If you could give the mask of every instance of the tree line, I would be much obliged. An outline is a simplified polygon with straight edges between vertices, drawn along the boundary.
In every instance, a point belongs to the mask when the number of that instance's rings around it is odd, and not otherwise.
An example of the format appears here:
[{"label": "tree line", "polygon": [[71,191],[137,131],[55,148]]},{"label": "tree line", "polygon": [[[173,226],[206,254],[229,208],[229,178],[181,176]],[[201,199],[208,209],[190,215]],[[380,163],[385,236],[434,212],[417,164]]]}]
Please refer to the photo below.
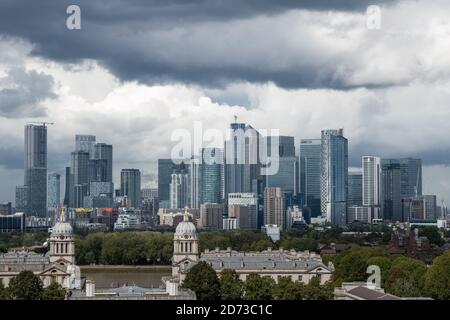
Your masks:
[{"label": "tree line", "polygon": [[323,300],[332,299],[333,295],[333,287],[328,283],[321,286],[319,277],[313,277],[308,284],[297,281],[292,281],[290,277],[280,277],[277,284],[274,279],[270,277],[263,277],[255,273],[248,276],[245,282],[241,280],[235,270],[229,269],[224,269],[218,276],[214,269],[204,261],[200,261],[189,271],[183,283],[182,287],[194,291],[198,300]]}]

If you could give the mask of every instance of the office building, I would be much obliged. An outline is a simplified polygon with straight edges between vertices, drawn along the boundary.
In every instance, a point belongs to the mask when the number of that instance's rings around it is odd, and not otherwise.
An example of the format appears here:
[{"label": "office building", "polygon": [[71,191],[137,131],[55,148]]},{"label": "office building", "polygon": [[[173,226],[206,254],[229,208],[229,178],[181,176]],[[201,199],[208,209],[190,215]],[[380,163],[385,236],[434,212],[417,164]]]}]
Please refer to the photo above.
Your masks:
[{"label": "office building", "polygon": [[50,208],[57,208],[60,204],[60,175],[57,173],[52,173],[48,175],[47,194],[47,207]]},{"label": "office building", "polygon": [[230,138],[225,143],[225,198],[227,198],[229,193],[256,192],[256,180],[261,180],[261,168],[259,156],[259,142],[261,138],[257,130],[250,126],[243,123],[232,123],[230,126]]},{"label": "office building", "polygon": [[70,203],[71,185],[70,179],[71,175],[71,171],[70,166],[65,168],[65,184],[64,182],[65,187],[63,204],[64,206],[69,207]]},{"label": "office building", "polygon": [[190,160],[175,159],[175,163],[172,159],[158,159],[158,185],[159,207],[162,208],[171,208],[170,201],[170,185],[172,181],[172,174],[175,173],[185,174],[189,175]]},{"label": "office building", "polygon": [[29,124],[25,126],[25,149],[24,166],[25,170],[24,181],[24,185],[28,187],[27,206],[24,212],[28,215],[43,217],[47,217],[47,207],[46,203],[47,197],[47,128],[45,124],[39,125]]},{"label": "office building", "polygon": [[362,206],[362,191],[363,175],[361,171],[349,171],[348,176],[348,194],[347,203],[349,207],[352,206]]},{"label": "office building", "polygon": [[188,174],[182,173],[173,173],[171,176],[172,179],[170,185],[170,209],[181,209],[188,206],[189,191],[188,184],[189,179]]},{"label": "office building", "polygon": [[69,206],[72,208],[79,208],[84,207],[84,202],[83,204],[84,197],[88,195],[89,171],[89,153],[84,151],[76,151],[71,153],[70,180],[70,186],[71,192],[69,200]]},{"label": "office building", "polygon": [[264,225],[276,225],[282,229],[285,227],[285,221],[286,223],[285,214],[285,196],[281,189],[282,188],[274,187],[276,188],[270,187],[272,188],[266,188],[264,194]]},{"label": "office building", "polygon": [[121,195],[127,198],[127,207],[136,208],[140,208],[141,204],[141,172],[137,169],[121,169]]},{"label": "office building", "polygon": [[10,202],[2,202],[4,203],[0,203],[0,215],[8,215],[12,214],[12,203]]},{"label": "office building", "polygon": [[347,196],[348,188],[348,141],[343,135],[343,128],[336,130],[323,130],[321,142],[321,208],[322,216],[328,221],[336,225],[344,225],[346,222]]},{"label": "office building", "polygon": [[299,175],[300,177],[299,190],[302,195],[303,201],[303,205],[309,207],[313,218],[321,215],[320,204],[321,193],[320,184],[321,160],[320,162],[321,152],[321,139],[301,139],[300,146]]},{"label": "office building", "polygon": [[75,151],[81,151],[88,152],[91,156],[92,158],[94,151],[94,146],[96,141],[96,137],[93,135],[85,135],[77,134],[75,137]]},{"label": "office building", "polygon": [[402,199],[402,221],[417,222],[433,222],[437,221],[438,216],[437,211],[436,195],[422,195],[420,196],[406,198]]},{"label": "office building", "polygon": [[28,186],[17,186],[15,190],[15,212],[23,212],[25,213],[28,208]]},{"label": "office building", "polygon": [[381,203],[381,161],[379,157],[367,156],[362,156],[363,180],[363,206],[372,206],[379,207]]},{"label": "office building", "polygon": [[222,203],[223,199],[223,182],[224,184],[223,175],[223,149],[217,148],[204,148],[202,151],[202,162],[198,168],[199,172],[198,176],[199,180],[198,184],[199,192],[199,204],[208,203]]},{"label": "office building", "polygon": [[202,229],[214,230],[218,230],[222,229],[223,225],[223,205],[214,203],[206,203],[200,205],[200,218],[198,221],[198,227]]},{"label": "office building", "polygon": [[101,160],[105,160],[106,162],[105,179],[104,177],[103,182],[113,182],[113,146],[108,144],[102,143],[96,143],[94,146],[94,152],[93,159]]},{"label": "office building", "polygon": [[255,193],[229,193],[228,196],[228,218],[236,218],[238,221],[238,227],[241,229],[258,229],[258,218],[257,214],[258,204],[258,195]]}]

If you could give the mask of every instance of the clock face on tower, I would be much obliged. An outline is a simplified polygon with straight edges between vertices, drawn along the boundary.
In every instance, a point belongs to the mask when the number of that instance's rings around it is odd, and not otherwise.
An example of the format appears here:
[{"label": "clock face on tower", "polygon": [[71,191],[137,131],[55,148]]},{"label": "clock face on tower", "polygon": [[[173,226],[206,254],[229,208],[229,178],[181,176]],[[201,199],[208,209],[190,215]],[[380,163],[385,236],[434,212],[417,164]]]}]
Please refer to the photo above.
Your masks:
[{"label": "clock face on tower", "polygon": [[190,237],[187,235],[185,235],[184,238],[187,239]]},{"label": "clock face on tower", "polygon": [[63,237],[61,234],[60,239],[64,239],[64,235]]}]

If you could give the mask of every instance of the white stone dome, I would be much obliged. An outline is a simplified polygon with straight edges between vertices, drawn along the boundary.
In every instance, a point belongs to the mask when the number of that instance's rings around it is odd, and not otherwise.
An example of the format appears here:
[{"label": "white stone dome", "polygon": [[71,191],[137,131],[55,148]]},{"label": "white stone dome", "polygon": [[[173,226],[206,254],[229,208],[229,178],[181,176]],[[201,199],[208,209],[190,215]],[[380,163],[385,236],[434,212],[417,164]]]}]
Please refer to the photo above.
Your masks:
[{"label": "white stone dome", "polygon": [[175,237],[181,237],[185,238],[189,237],[193,237],[195,238],[197,234],[197,231],[195,226],[189,219],[187,214],[185,214],[184,217],[183,221],[182,221],[177,225],[175,233]]},{"label": "white stone dome", "polygon": [[65,236],[69,236],[73,234],[73,229],[69,222],[63,221],[59,221],[61,222],[57,222],[52,229],[52,231],[51,235],[54,236],[64,235]]}]

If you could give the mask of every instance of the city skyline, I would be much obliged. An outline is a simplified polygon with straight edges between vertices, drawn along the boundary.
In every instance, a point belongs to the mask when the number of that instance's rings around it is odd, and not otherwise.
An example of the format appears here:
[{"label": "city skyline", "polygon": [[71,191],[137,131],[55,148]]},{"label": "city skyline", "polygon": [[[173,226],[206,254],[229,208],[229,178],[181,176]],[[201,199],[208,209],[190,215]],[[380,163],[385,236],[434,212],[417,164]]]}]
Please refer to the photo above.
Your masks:
[{"label": "city skyline", "polygon": [[[0,136],[0,179],[7,182],[0,185],[0,201],[14,200],[14,187],[23,184],[23,125],[31,121],[52,121],[54,125],[48,128],[48,173],[59,173],[63,182],[75,134],[90,134],[115,147],[113,182],[118,186],[121,168],[139,168],[144,186],[157,177],[157,159],[170,157],[171,135],[177,127],[192,130],[194,121],[202,121],[204,128],[225,129],[234,117],[257,128],[279,127],[281,135],[294,136],[296,148],[300,139],[318,139],[322,129],[344,128],[349,144],[349,167],[359,167],[362,155],[372,155],[384,158],[420,158],[423,163],[423,194],[435,194],[450,203],[450,137],[444,132],[450,115],[449,102],[450,65],[446,54],[449,27],[445,22],[450,12],[450,4],[443,1],[379,1],[383,23],[378,31],[367,29],[365,12],[370,1],[351,1],[345,4],[289,1],[278,4],[265,1],[251,10],[239,4],[210,1],[206,8],[194,4],[187,9],[177,0],[167,11],[157,2],[143,9],[122,0],[118,0],[115,18],[108,16],[108,12],[87,1],[79,1],[83,21],[81,30],[65,30],[66,7],[30,3],[27,10],[21,10],[19,2],[0,6]],[[126,4],[131,12],[143,12],[132,19],[121,10]],[[10,20],[21,11],[21,19]],[[18,24],[18,20],[27,22],[26,26]]]}]

